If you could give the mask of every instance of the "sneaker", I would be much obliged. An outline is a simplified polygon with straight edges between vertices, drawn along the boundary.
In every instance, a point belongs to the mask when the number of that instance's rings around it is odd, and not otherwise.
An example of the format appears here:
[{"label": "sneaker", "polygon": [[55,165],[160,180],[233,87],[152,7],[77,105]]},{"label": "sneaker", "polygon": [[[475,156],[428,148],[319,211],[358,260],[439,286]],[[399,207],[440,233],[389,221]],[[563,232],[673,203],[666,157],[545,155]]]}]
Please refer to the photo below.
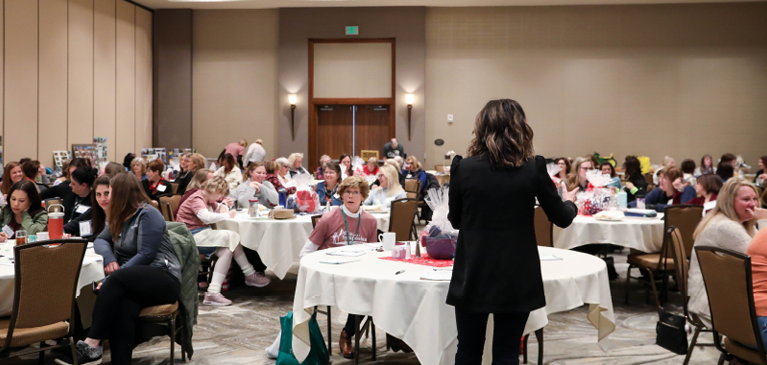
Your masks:
[{"label": "sneaker", "polygon": [[205,293],[204,298],[203,304],[213,306],[227,306],[232,304],[232,301],[226,298],[220,293]]},{"label": "sneaker", "polygon": [[245,277],[245,284],[249,286],[260,287],[265,287],[270,283],[270,279],[266,277],[264,273],[257,272],[249,276]]},{"label": "sneaker", "polygon": [[[83,341],[78,341],[75,347],[77,359],[77,363],[81,365],[97,365],[102,363],[103,349],[102,347],[95,348],[91,347]],[[55,362],[62,365],[67,365],[74,364],[70,354],[63,354],[56,358]]]}]

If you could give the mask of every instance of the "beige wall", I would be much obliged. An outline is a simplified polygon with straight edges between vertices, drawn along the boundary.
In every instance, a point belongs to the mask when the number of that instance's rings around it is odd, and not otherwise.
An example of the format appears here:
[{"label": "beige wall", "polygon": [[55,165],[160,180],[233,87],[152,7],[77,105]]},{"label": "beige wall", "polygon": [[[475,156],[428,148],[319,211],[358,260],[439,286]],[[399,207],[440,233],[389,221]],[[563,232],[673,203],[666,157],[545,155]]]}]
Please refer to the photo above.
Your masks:
[{"label": "beige wall", "polygon": [[277,118],[276,111],[277,80],[278,10],[198,10],[193,13],[192,117],[193,123],[192,137],[194,148],[207,157],[215,159],[227,144],[245,138],[251,143],[258,138],[262,139],[269,157],[274,157],[277,150]]},{"label": "beige wall", "polygon": [[[747,162],[756,165],[756,157],[767,154],[763,142],[767,131],[767,36],[763,23],[767,16],[767,3],[735,4],[484,8],[429,8],[426,17],[427,122],[426,137],[428,166],[443,160],[441,156],[450,149],[464,155],[472,134],[474,117],[488,100],[496,98],[513,98],[521,103],[534,130],[536,153],[548,156],[574,156],[591,153],[614,154],[620,159],[626,154],[647,155],[657,164],[666,153],[680,160],[689,157],[698,161],[705,152],[717,156],[729,152],[743,155]],[[437,148],[431,141],[442,137],[447,144]],[[455,123],[448,126],[446,114],[454,114]]]},{"label": "beige wall", "polygon": [[71,150],[71,144],[91,143],[94,136],[108,138],[108,158],[119,161],[128,152],[151,146],[152,98],[151,12],[121,0],[5,0],[0,32],[6,45],[4,52],[5,57],[0,57],[3,74],[0,79],[4,91],[0,104],[5,106],[2,114],[3,164],[25,157],[38,159],[47,166],[53,165],[52,150]]},{"label": "beige wall", "polygon": [[391,82],[392,78],[392,54],[393,48],[391,43],[315,43],[313,52],[314,66],[313,74],[314,82],[314,98],[392,98]]}]

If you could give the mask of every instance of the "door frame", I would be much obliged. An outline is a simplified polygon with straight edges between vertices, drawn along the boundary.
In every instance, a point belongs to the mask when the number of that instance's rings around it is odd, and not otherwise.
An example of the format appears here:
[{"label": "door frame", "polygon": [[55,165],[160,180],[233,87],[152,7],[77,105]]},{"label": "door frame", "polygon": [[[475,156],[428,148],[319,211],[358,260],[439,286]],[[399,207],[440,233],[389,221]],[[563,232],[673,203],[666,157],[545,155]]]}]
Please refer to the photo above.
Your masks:
[{"label": "door frame", "polygon": [[[309,116],[309,128],[308,145],[309,149],[308,158],[313,171],[319,159],[320,155],[318,150],[317,135],[317,128],[318,124],[317,115],[317,108],[323,105],[385,105],[389,107],[390,114],[389,123],[389,138],[394,138],[396,135],[395,89],[396,83],[396,38],[371,38],[349,39],[343,39],[309,39],[308,65]],[[391,78],[391,97],[385,98],[314,98],[314,45],[318,43],[391,43],[391,63],[392,67]],[[334,159],[339,156],[330,156]]]}]

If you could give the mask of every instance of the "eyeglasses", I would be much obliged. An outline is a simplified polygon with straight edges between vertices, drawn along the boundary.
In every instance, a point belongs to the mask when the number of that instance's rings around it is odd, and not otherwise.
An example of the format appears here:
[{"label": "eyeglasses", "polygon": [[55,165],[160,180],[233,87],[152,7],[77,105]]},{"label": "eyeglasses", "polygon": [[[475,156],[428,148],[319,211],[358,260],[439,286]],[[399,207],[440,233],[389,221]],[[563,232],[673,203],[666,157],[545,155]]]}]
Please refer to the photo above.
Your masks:
[{"label": "eyeglasses", "polygon": [[345,190],[344,193],[344,195],[357,196],[361,194],[361,192],[359,191],[355,191]]}]

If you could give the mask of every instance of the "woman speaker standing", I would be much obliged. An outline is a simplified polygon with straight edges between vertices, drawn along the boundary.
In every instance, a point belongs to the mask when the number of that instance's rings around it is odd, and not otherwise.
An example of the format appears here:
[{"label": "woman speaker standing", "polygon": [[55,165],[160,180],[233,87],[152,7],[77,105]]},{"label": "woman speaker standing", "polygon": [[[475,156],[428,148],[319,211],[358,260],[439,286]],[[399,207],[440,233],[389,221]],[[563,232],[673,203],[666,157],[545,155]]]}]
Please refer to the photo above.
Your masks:
[{"label": "woman speaker standing", "polygon": [[495,324],[493,347],[493,364],[518,364],[519,342],[530,312],[546,305],[534,227],[534,211],[537,198],[551,222],[561,227],[567,227],[577,215],[577,208],[572,201],[576,190],[565,192],[560,199],[557,189],[548,174],[544,157],[534,155],[532,130],[528,124],[521,106],[516,101],[504,99],[489,101],[476,117],[474,137],[467,151],[469,158],[457,157],[452,161],[449,197],[450,211],[448,217],[454,228],[460,230],[452,278],[446,303],[455,307],[458,336],[458,348],[455,365],[481,364],[488,316],[493,312]]}]

